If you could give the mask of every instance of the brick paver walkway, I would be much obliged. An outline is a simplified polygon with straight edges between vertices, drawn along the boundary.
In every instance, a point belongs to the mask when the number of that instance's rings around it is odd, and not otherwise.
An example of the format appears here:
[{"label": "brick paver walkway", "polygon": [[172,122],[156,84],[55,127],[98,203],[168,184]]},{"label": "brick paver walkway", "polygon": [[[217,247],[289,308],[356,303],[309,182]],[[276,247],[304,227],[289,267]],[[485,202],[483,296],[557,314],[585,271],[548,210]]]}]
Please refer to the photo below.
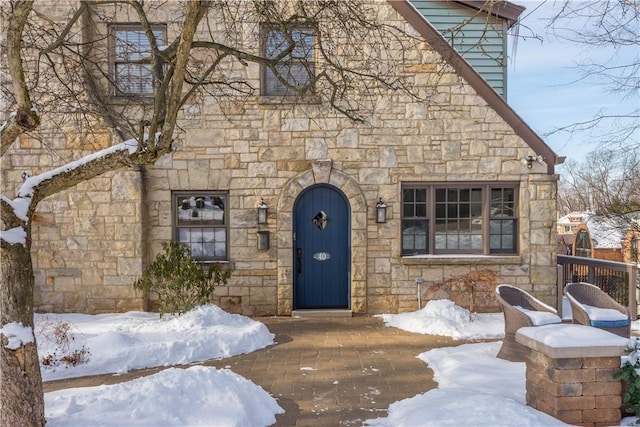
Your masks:
[{"label": "brick paver walkway", "polygon": [[[432,348],[461,344],[448,338],[409,333],[395,328],[384,327],[381,319],[376,317],[330,318],[303,318],[272,317],[255,319],[264,323],[275,336],[276,345],[249,354],[204,362],[207,366],[226,367],[259,385],[275,397],[286,413],[278,416],[276,426],[360,426],[364,420],[386,416],[388,406],[393,402],[420,394],[436,387],[432,372],[425,363],[416,358],[419,354]],[[106,375],[45,383],[45,392],[65,388],[117,383],[153,373],[163,368],[130,372],[121,376]]]}]

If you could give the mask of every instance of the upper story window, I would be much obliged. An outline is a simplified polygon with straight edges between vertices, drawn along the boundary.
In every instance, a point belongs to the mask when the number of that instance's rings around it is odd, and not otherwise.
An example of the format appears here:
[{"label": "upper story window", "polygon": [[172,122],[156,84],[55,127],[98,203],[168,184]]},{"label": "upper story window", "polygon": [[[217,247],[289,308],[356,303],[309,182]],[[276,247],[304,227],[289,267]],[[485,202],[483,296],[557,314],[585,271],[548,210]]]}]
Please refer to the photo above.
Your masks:
[{"label": "upper story window", "polygon": [[[113,66],[112,70],[116,96],[149,96],[153,95],[153,80],[151,58],[151,44],[141,25],[118,25],[112,27],[113,45]],[[153,25],[152,30],[158,45],[163,47],[166,43],[166,30],[165,26]]]},{"label": "upper story window", "polygon": [[500,184],[404,184],[402,188],[402,255],[429,254],[517,254],[517,234],[518,224],[517,199],[517,186]]},{"label": "upper story window", "polygon": [[314,32],[311,28],[296,28],[286,33],[275,27],[265,27],[263,40],[262,53],[268,59],[281,59],[276,66],[277,76],[274,70],[266,66],[262,66],[262,95],[290,95],[295,94],[295,89],[304,89],[311,85],[315,75],[315,67],[313,50]]},{"label": "upper story window", "polygon": [[228,254],[228,194],[224,192],[177,192],[173,193],[173,210],[174,240],[184,244],[190,247],[193,259],[201,261],[228,260]]}]

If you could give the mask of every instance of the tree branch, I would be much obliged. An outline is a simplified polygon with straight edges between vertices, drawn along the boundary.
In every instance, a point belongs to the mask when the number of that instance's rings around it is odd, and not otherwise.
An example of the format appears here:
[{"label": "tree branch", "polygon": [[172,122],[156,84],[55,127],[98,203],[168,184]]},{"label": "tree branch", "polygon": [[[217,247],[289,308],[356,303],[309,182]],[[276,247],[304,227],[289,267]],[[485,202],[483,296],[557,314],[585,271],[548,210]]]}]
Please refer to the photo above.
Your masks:
[{"label": "tree branch", "polygon": [[27,178],[18,193],[18,197],[30,197],[32,201],[29,208],[28,217],[31,217],[32,212],[40,201],[49,196],[70,188],[80,183],[110,171],[135,164],[137,160],[136,154],[132,154],[137,146],[136,140],[131,140],[91,154],[75,162],[67,164],[45,173]]},{"label": "tree branch", "polygon": [[12,19],[9,20],[7,31],[7,62],[17,106],[17,111],[3,127],[0,133],[0,155],[4,155],[7,150],[20,135],[39,126],[40,120],[37,114],[33,109],[29,91],[26,82],[21,51],[22,34],[28,17],[33,7],[34,0],[20,0],[15,3],[12,14]]}]

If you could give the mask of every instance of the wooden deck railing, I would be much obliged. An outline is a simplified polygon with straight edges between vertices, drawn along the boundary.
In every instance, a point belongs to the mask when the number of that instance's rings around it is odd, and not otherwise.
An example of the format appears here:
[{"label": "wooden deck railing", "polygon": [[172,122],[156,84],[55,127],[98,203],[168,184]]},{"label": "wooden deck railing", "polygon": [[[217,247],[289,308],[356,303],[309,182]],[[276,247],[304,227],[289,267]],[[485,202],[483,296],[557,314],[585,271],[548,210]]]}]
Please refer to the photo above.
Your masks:
[{"label": "wooden deck railing", "polygon": [[562,315],[562,299],[564,286],[568,283],[581,282],[587,282],[596,285],[615,299],[619,303],[628,307],[632,319],[637,319],[639,311],[638,304],[638,291],[640,287],[640,277],[638,265],[597,259],[565,255],[557,255],[558,271],[558,310]]}]

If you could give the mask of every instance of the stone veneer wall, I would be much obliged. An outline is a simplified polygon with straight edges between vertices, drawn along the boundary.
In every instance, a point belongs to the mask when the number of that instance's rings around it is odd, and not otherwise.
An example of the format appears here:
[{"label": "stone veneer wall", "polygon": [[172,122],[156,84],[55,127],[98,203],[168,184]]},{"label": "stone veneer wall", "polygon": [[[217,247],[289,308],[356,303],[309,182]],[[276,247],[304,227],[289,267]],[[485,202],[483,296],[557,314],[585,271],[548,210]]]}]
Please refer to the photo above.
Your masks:
[{"label": "stone veneer wall", "polygon": [[[228,101],[194,97],[181,114],[179,126],[185,131],[176,135],[175,151],[142,172],[120,171],[92,180],[43,204],[34,223],[34,248],[37,309],[51,311],[121,311],[142,305],[142,296],[133,294],[131,283],[171,236],[171,190],[229,190],[229,261],[234,273],[229,285],[215,289],[215,302],[230,311],[253,315],[290,314],[292,306],[292,207],[296,196],[305,188],[321,181],[337,186],[348,196],[352,214],[351,309],[357,313],[405,312],[418,308],[416,277],[425,279],[421,289],[423,305],[430,298],[451,298],[463,306],[479,311],[499,311],[491,292],[497,283],[513,283],[554,305],[556,272],[555,261],[556,177],[546,174],[546,165],[534,164],[530,170],[519,161],[533,151],[486,103],[448,67],[443,67],[439,56],[424,42],[416,52],[404,52],[407,74],[415,90],[430,101],[421,103],[400,94],[387,93],[375,100],[361,99],[376,110],[367,124],[355,124],[317,104],[286,104],[256,97]],[[402,182],[499,181],[519,182],[519,254],[514,256],[482,257],[400,257],[400,203]],[[271,231],[271,248],[267,251],[256,251],[255,208],[263,197],[270,207],[269,224],[261,229]],[[38,149],[26,161],[20,153],[11,154],[10,168],[38,165],[33,172],[61,163]],[[231,71],[259,88],[259,69],[254,64]],[[376,3],[379,16],[392,24],[409,28],[387,4]],[[375,224],[375,203],[381,196],[388,205],[388,223]],[[257,46],[257,33],[246,33],[244,39]],[[245,30],[257,28],[245,22]]]}]

